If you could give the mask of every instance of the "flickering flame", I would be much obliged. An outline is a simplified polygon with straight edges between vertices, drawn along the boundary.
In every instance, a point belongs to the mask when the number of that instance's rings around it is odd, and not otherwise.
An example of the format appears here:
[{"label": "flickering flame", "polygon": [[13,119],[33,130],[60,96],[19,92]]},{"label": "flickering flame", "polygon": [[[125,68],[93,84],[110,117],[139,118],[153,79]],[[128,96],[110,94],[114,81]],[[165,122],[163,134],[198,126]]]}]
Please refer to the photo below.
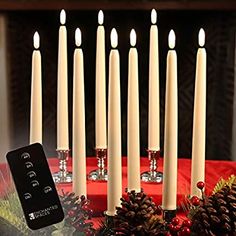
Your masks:
[{"label": "flickering flame", "polygon": [[199,30],[198,39],[199,44],[202,48],[205,44],[205,32],[202,28]]},{"label": "flickering flame", "polygon": [[64,9],[62,9],[60,13],[60,22],[63,26],[65,24],[66,20],[66,14]]},{"label": "flickering flame", "polygon": [[116,48],[118,44],[118,36],[117,32],[115,28],[113,28],[111,32],[110,38],[111,40],[111,44],[112,48]]},{"label": "flickering flame", "polygon": [[33,39],[33,44],[35,49],[38,49],[40,45],[40,38],[38,33],[37,30],[34,34]]},{"label": "flickering flame", "polygon": [[151,14],[151,22],[152,24],[156,24],[157,20],[157,13],[155,9],[152,9]]},{"label": "flickering flame", "polygon": [[103,24],[104,20],[104,15],[102,10],[100,10],[98,14],[98,22],[101,26]]},{"label": "flickering flame", "polygon": [[132,29],[130,33],[130,43],[132,47],[133,45],[133,48],[136,44],[136,33],[134,29]]},{"label": "flickering flame", "polygon": [[176,39],[175,34],[173,30],[171,30],[168,37],[168,44],[170,49],[173,49],[175,46],[175,41]]},{"label": "flickering flame", "polygon": [[77,28],[75,32],[75,43],[77,47],[80,47],[81,46],[82,38],[81,32],[80,28]]}]

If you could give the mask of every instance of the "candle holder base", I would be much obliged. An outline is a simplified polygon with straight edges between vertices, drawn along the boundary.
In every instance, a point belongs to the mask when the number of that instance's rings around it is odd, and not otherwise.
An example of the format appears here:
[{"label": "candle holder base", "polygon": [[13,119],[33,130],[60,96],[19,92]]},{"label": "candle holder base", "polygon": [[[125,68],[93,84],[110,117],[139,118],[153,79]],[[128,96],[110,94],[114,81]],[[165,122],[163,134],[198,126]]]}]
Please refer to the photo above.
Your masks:
[{"label": "candle holder base", "polygon": [[162,183],[163,179],[163,173],[158,171],[157,172],[158,165],[157,167],[157,162],[160,156],[160,151],[147,150],[148,154],[148,156],[150,163],[150,170],[145,172],[141,174],[141,179],[143,182],[152,183]]},{"label": "candle holder base", "polygon": [[104,213],[105,217],[105,218],[107,225],[114,226],[114,216],[111,216],[107,214],[107,212]]},{"label": "candle holder base", "polygon": [[59,172],[54,173],[53,175],[53,179],[55,183],[71,183],[72,181],[72,172],[67,172],[67,174],[65,175],[59,171]]},{"label": "candle holder base", "polygon": [[143,182],[154,183],[162,183],[163,179],[163,174],[162,172],[152,171],[154,172],[148,171],[147,172],[143,172],[141,175],[141,179]]},{"label": "candle holder base", "polygon": [[71,183],[72,181],[72,173],[67,170],[67,163],[69,156],[69,154],[70,150],[57,150],[59,162],[59,171],[52,174],[53,178],[53,179],[55,183]]},{"label": "candle holder base", "polygon": [[107,229],[108,232],[109,230],[109,235],[115,235],[114,229],[115,225],[115,216],[109,215],[108,216],[107,211],[104,212],[105,220],[105,225]]},{"label": "candle holder base", "polygon": [[108,179],[107,170],[105,169],[104,171],[100,171],[99,169],[95,170],[94,170],[89,173],[88,178],[89,180],[96,181],[107,181]]},{"label": "candle holder base", "polygon": [[97,167],[98,165],[98,169],[91,171],[88,175],[88,180],[97,181],[107,181],[108,179],[107,169],[105,169],[105,160],[107,156],[107,149],[102,149],[98,148],[97,150],[96,148],[96,155],[98,162]]},{"label": "candle holder base", "polygon": [[163,218],[166,223],[171,223],[172,220],[175,216],[176,218],[176,210],[163,210]]}]

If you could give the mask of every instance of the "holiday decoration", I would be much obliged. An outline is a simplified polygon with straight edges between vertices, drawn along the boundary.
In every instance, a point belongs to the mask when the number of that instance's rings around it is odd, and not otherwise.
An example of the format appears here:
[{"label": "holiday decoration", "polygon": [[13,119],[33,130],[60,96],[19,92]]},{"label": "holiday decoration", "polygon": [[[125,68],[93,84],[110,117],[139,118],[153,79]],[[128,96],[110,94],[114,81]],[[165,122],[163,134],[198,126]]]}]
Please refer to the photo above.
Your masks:
[{"label": "holiday decoration", "polygon": [[181,221],[178,217],[173,218],[170,223],[164,221],[160,215],[163,213],[160,206],[156,206],[151,197],[148,197],[143,191],[139,193],[132,191],[127,193],[127,197],[121,199],[121,207],[117,207],[117,215],[110,221],[106,221],[102,225],[98,234],[96,235],[113,235],[117,234],[122,235],[155,235],[159,236],[163,235],[168,236],[189,236],[187,235],[218,236],[225,235],[232,236],[236,235],[236,177],[231,175],[228,180],[221,179],[215,187],[211,196],[207,197],[204,192],[205,184],[204,182],[198,182],[197,187],[202,191],[202,198],[195,196],[187,200],[185,208],[189,213],[185,220]]},{"label": "holiday decoration", "polygon": [[62,190],[62,195],[60,195],[60,200],[64,211],[65,217],[64,222],[65,220],[66,225],[74,226],[75,230],[75,234],[77,233],[76,232],[81,234],[84,233],[84,235],[94,235],[95,230],[93,227],[93,223],[90,221],[92,216],[93,211],[89,208],[89,200],[84,197],[86,196],[76,196],[75,193],[66,193]]},{"label": "holiday decoration", "polygon": [[115,232],[124,235],[164,235],[165,233],[164,225],[160,217],[162,212],[160,208],[153,202],[151,197],[148,197],[142,190],[139,194],[134,191],[132,191],[127,193],[127,198],[121,198],[121,207],[117,207],[117,214],[115,217]]},{"label": "holiday decoration", "polygon": [[134,191],[130,191],[132,192],[127,192],[127,196],[125,198],[121,198],[121,207],[117,207],[117,214],[111,218],[107,217],[107,221],[103,222],[98,232],[98,235],[113,235],[115,234],[131,236],[132,235],[166,235],[165,225],[160,216],[163,213],[160,207],[156,206],[151,197],[148,197],[142,190],[139,194]]},{"label": "holiday decoration", "polygon": [[173,218],[171,222],[168,226],[168,230],[169,230],[166,235],[175,236],[186,236],[190,235],[191,229],[190,231],[190,227],[192,223],[189,219],[183,221],[181,225],[180,222],[179,218],[175,217],[176,218]]},{"label": "holiday decoration", "polygon": [[48,227],[33,231],[27,226],[21,206],[19,201],[18,196],[14,189],[9,188],[9,189],[4,197],[0,199],[0,222],[1,234],[3,230],[9,233],[5,235],[51,235],[55,236],[64,235],[70,236],[71,235],[84,235],[88,236],[95,235],[95,229],[93,228],[93,224],[90,220],[92,215],[92,211],[89,207],[89,201],[83,196],[79,197],[74,195],[76,193],[64,193],[62,190],[62,195],[59,196],[61,201],[62,206],[65,214],[65,219],[61,222]]},{"label": "holiday decoration", "polygon": [[137,236],[147,235],[154,236],[195,236],[199,235],[206,236],[236,236],[236,176],[232,175],[227,179],[222,179],[217,183],[210,196],[206,196],[204,192],[205,182],[198,182],[197,186],[201,191],[202,197],[193,196],[186,200],[184,207],[188,215],[185,219],[177,217],[173,218],[170,222],[166,222],[163,218],[163,209],[155,204],[151,197],[146,194],[142,191],[138,193],[134,191],[128,192],[121,200],[121,206],[116,208],[116,216],[105,216],[105,220],[101,222],[100,228],[96,231],[91,220],[93,211],[89,207],[90,201],[83,196],[78,196],[74,193],[61,191],[59,195],[65,215],[65,219],[59,223],[39,230],[33,231],[29,229],[25,221],[18,197],[14,189],[10,188],[0,200],[0,223],[1,231],[6,232],[10,235],[50,235],[55,236],[62,235],[71,236],[75,235],[82,236],[113,236],[111,235]]},{"label": "holiday decoration", "polygon": [[[190,216],[192,221],[191,232],[192,230],[192,235],[213,235],[217,236],[228,235],[236,235],[236,177],[231,175],[228,180],[221,179],[215,188],[211,196],[207,197],[203,194],[202,200],[200,200],[198,205],[193,203],[194,207],[190,212]],[[202,185],[198,182],[198,188],[202,190]],[[196,197],[194,201],[196,204]]]}]

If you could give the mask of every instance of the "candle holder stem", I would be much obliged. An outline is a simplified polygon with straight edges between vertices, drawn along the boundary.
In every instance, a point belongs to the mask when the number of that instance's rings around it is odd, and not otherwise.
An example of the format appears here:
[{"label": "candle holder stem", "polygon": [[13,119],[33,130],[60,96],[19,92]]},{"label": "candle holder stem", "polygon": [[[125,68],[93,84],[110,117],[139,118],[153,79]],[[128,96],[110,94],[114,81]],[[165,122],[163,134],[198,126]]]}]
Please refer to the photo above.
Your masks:
[{"label": "candle holder stem", "polygon": [[147,150],[148,154],[148,156],[150,163],[150,167],[149,171],[147,171],[141,174],[141,180],[145,182],[154,183],[161,183],[163,180],[163,173],[158,171],[158,163],[157,163],[159,159],[160,155],[160,151]]},{"label": "candle holder stem", "polygon": [[55,183],[71,183],[72,181],[72,173],[67,170],[67,163],[69,156],[69,150],[57,150],[59,162],[59,171],[53,174],[53,178]]},{"label": "candle holder stem", "polygon": [[98,169],[94,170],[89,173],[88,178],[89,180],[98,181],[107,181],[108,176],[107,173],[107,169],[105,167],[105,160],[107,157],[107,149],[103,149],[97,148],[96,151],[97,165]]}]

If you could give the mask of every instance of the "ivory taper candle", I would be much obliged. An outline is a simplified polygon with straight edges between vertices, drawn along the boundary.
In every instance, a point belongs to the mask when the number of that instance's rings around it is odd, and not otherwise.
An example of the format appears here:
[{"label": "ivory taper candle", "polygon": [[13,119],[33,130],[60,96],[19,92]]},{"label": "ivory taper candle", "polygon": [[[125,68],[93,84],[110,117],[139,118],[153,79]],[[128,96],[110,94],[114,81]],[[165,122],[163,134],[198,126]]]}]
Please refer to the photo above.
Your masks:
[{"label": "ivory taper candle", "polygon": [[[76,48],[74,54],[74,64],[73,87],[73,147],[72,151],[73,159],[73,179],[72,190],[75,194],[79,196],[83,195],[85,196],[87,195],[86,178],[86,147],[85,124],[85,113],[84,90],[84,67],[83,52],[81,48]],[[76,46],[79,47],[81,46],[81,32],[79,28],[77,28],[75,34],[75,38]]]},{"label": "ivory taper candle", "polygon": [[160,117],[159,106],[159,62],[158,39],[158,29],[156,25],[155,26],[156,22],[157,14],[155,9],[152,9],[151,16],[151,21],[153,25],[151,26],[150,33],[150,40],[149,63],[149,106],[148,111],[149,109],[148,122],[148,150],[157,151],[161,150],[160,149],[160,120],[159,115]]},{"label": "ivory taper candle", "polygon": [[127,134],[127,142],[128,174],[128,191],[136,190],[136,192],[140,192],[140,150],[139,127],[139,99],[138,76],[138,55],[136,47],[135,49],[136,41],[136,34],[133,28],[130,34],[130,41],[131,47],[129,53],[128,79],[128,120],[127,129],[128,127]]},{"label": "ivory taper candle", "polygon": [[105,55],[105,32],[103,24],[102,26],[104,19],[104,15],[102,11],[100,10],[98,14],[98,21],[99,25],[97,29],[97,34],[96,57],[96,85],[95,112],[95,147],[98,149],[106,149],[107,147],[107,138],[106,115],[106,78]]},{"label": "ivory taper candle", "polygon": [[58,68],[57,101],[57,149],[60,150],[68,150],[69,148],[69,141],[68,134],[69,136],[68,125],[68,90],[67,59],[67,31],[65,26],[64,25],[66,21],[66,14],[64,10],[62,10],[60,14],[60,21],[61,25],[59,30],[59,34],[58,57]]},{"label": "ivory taper candle", "polygon": [[40,40],[38,32],[35,32],[33,39],[33,42],[35,50],[33,51],[32,58],[32,64],[31,85],[31,100],[30,121],[30,144],[38,142],[38,143],[42,143],[42,91],[41,60],[41,54],[38,48],[39,48],[40,44]]},{"label": "ivory taper candle", "polygon": [[163,191],[162,206],[164,210],[176,210],[177,186],[177,140],[178,122],[177,85],[177,57],[175,49],[174,51],[175,43],[175,34],[173,30],[171,30],[168,38],[170,50],[168,51],[167,58],[166,78],[165,117],[164,145],[164,166],[163,187]]},{"label": "ivory taper candle", "polygon": [[197,56],[196,68],[195,83],[195,91],[194,108],[193,129],[192,152],[192,158],[191,181],[191,195],[195,195],[201,198],[201,191],[197,187],[197,182],[201,181],[205,182],[205,147],[206,125],[206,72],[207,56],[205,48],[203,48],[205,43],[205,33],[203,29],[200,29],[199,34],[199,46],[202,47],[198,49]]},{"label": "ivory taper candle", "polygon": [[118,43],[118,38],[116,30],[113,28],[111,32],[111,44],[113,49],[110,51],[109,64],[109,88],[108,111],[108,198],[107,203],[108,209],[106,213],[107,215],[114,216],[116,212],[116,207],[120,205],[120,199],[122,196],[122,178],[121,147],[121,115],[120,92],[120,64],[119,53],[116,48]]}]

